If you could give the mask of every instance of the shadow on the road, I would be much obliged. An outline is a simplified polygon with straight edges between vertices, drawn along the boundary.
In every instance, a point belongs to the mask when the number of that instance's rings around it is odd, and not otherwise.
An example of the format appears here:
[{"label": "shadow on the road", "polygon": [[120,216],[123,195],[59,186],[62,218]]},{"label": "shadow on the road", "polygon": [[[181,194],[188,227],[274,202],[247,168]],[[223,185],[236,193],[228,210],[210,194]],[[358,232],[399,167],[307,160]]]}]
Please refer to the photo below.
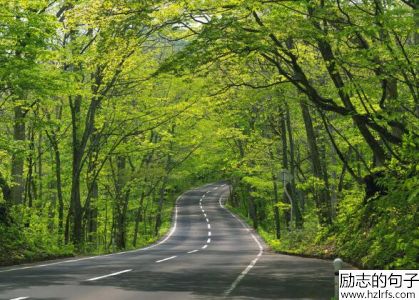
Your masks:
[{"label": "shadow on the road", "polygon": [[[76,299],[89,299],[87,298],[68,297],[69,289],[79,289],[79,295],[85,291],[100,290],[104,293],[113,288],[126,294],[137,296],[122,299],[219,299],[257,254],[258,248],[247,234],[242,234],[243,227],[230,216],[228,212],[218,208],[217,197],[208,196],[204,203],[205,207],[214,226],[211,245],[205,250],[188,256],[187,251],[206,242],[206,223],[202,222],[203,215],[195,209],[203,191],[188,191],[187,198],[182,200],[183,210],[179,211],[178,228],[182,228],[164,244],[164,248],[155,248],[151,251],[130,253],[119,256],[104,257],[81,262],[76,264],[61,264],[44,269],[40,268],[0,274],[0,300],[2,291],[9,291],[30,286],[51,291],[52,298],[41,298],[45,300]],[[334,276],[331,262],[317,259],[309,259],[266,252],[227,299],[261,299],[328,300],[332,297]],[[123,270],[132,268],[133,271],[113,277],[104,278],[97,281],[85,281],[94,275],[108,274],[113,270]],[[177,259],[157,265],[154,260],[178,254]],[[201,227],[205,228],[203,235],[196,231]],[[157,298],[151,297],[152,293],[165,296]],[[109,294],[109,299],[116,299]]]},{"label": "shadow on the road", "polygon": [[[241,299],[294,299],[329,300],[333,294],[333,283],[334,277],[330,262],[314,259],[306,259],[289,256],[273,254],[266,254],[262,260],[241,282],[228,298]],[[235,268],[224,264],[214,264],[205,271],[197,270],[174,268],[173,272],[167,271],[163,272],[143,270],[128,273],[115,281],[111,279],[105,282],[83,283],[89,285],[113,285],[124,289],[147,292],[188,292],[200,299],[213,299],[222,298],[224,292],[232,283],[235,279],[230,273],[223,274],[221,270]],[[237,274],[241,272],[238,268]]]},{"label": "shadow on the road", "polygon": [[[41,276],[33,276],[26,274],[20,276],[20,280],[30,282],[32,286],[44,287],[46,289],[61,289],[58,287],[72,285],[81,289],[95,286],[100,287],[112,287],[141,294],[151,292],[164,292],[175,295],[185,293],[197,299],[217,299],[222,298],[223,294],[230,286],[238,275],[246,266],[238,266],[234,261],[235,254],[231,253],[231,264],[223,260],[219,263],[206,264],[206,269],[196,268],[186,265],[182,267],[181,262],[166,265],[164,269],[144,267],[144,270],[140,266],[131,272],[93,282],[80,281],[80,277],[83,273],[80,269],[77,275],[65,275],[48,272]],[[266,253],[252,270],[251,270],[227,299],[296,299],[329,300],[333,294],[333,273],[331,269],[331,263],[327,261]],[[0,289],[15,288],[17,282],[12,280],[2,280]],[[217,251],[209,250],[207,254],[222,255]],[[50,300],[69,299],[68,297],[62,298],[46,298]],[[242,255],[241,250],[235,255]],[[230,270],[224,274],[223,270]],[[201,256],[205,261],[205,255]],[[141,299],[148,299],[146,296]],[[231,272],[232,268],[236,272]]]},{"label": "shadow on the road", "polygon": [[[238,287],[232,294],[237,297],[241,296],[245,299],[259,298],[262,299],[293,299],[330,300],[334,292],[334,276],[331,262],[323,260],[302,258],[291,256],[268,253],[263,256],[260,263],[246,276]],[[268,286],[268,289],[263,288]]]}]

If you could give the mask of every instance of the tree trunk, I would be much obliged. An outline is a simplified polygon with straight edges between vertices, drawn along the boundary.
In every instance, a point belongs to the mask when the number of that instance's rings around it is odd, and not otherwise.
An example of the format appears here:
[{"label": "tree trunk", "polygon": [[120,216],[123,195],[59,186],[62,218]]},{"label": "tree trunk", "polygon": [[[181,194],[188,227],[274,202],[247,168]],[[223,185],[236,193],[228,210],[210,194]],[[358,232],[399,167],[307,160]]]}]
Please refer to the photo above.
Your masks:
[{"label": "tree trunk", "polygon": [[[162,222],[162,212],[165,195],[166,189],[166,187],[169,181],[169,178],[172,167],[172,157],[171,152],[173,149],[173,144],[172,140],[169,144],[169,153],[167,154],[167,158],[165,167],[165,171],[166,173],[163,179],[162,184],[159,195],[159,198],[157,210],[155,226],[155,235],[158,235]],[[170,130],[171,135],[173,136],[175,132],[175,125],[173,124]]]},{"label": "tree trunk", "polygon": [[365,121],[365,119],[358,114],[350,99],[349,95],[344,91],[345,85],[344,81],[339,73],[336,69],[336,64],[333,52],[331,46],[324,40],[319,40],[318,45],[319,49],[327,68],[329,75],[333,82],[337,90],[341,100],[346,109],[352,113],[352,118],[354,122],[367,144],[368,144],[374,155],[377,166],[380,166],[384,164],[386,160],[386,156],[385,152],[379,143],[372,134],[369,129]]},{"label": "tree trunk", "polygon": [[94,181],[90,183],[90,189],[91,189],[90,193],[89,206],[86,210],[87,216],[87,236],[89,243],[96,243],[97,226],[98,208],[97,210],[98,200],[98,185],[96,180],[92,180]]},{"label": "tree trunk", "polygon": [[23,142],[25,141],[26,137],[26,133],[25,122],[24,118],[25,114],[24,109],[20,106],[16,106],[14,109],[14,118],[13,135],[14,141],[18,143],[19,150],[14,152],[12,156],[12,162],[11,160],[12,169],[11,173],[13,184],[10,189],[10,197],[12,204],[23,204],[23,198],[24,186],[23,182],[24,160]]},{"label": "tree trunk", "polygon": [[80,175],[84,149],[79,138],[79,128],[81,121],[80,111],[81,105],[81,96],[76,96],[73,101],[70,96],[70,103],[72,122],[72,169],[71,198],[71,202],[73,225],[72,240],[77,250],[81,250],[83,240],[82,219],[83,215],[81,202],[80,187]]},{"label": "tree trunk", "polygon": [[291,124],[290,114],[288,105],[286,105],[286,123],[288,134],[289,142],[290,150],[289,148],[290,159],[289,166],[290,166],[289,170],[291,175],[291,179],[289,183],[289,194],[291,197],[290,202],[291,200],[292,211],[294,215],[294,219],[296,228],[303,228],[303,220],[300,209],[299,204],[297,200],[296,194],[295,179],[295,168],[296,164],[295,159],[295,149],[292,129]]},{"label": "tree trunk", "polygon": [[38,186],[36,195],[36,199],[43,203],[42,198],[43,200],[43,188],[42,184],[43,180],[42,181],[43,173],[43,161],[42,157],[43,153],[42,148],[42,142],[43,138],[42,131],[40,131],[38,135],[37,154],[38,163],[37,166],[37,180]]},{"label": "tree trunk", "polygon": [[[300,106],[302,111],[307,138],[307,140],[309,147],[313,173],[314,176],[324,182],[324,175],[322,171],[322,166],[320,158],[319,150],[317,144],[311,117],[308,106],[304,100],[300,100]],[[330,195],[326,188],[324,187],[318,191],[318,195],[315,199],[316,204],[318,211],[318,215],[320,224],[327,225],[331,224],[331,200]]]},{"label": "tree trunk", "polygon": [[117,211],[116,228],[116,238],[115,242],[117,249],[125,249],[126,247],[126,217],[129,200],[130,191],[128,189],[123,196],[122,194],[120,200],[121,200],[120,204],[122,207],[117,208],[118,212]]},{"label": "tree trunk", "polygon": [[138,206],[136,214],[135,223],[134,233],[133,237],[133,241],[132,243],[135,248],[137,245],[137,241],[139,228],[139,224],[144,218],[143,213],[144,207],[143,207],[145,195],[145,188],[144,188],[141,193],[139,206]]},{"label": "tree trunk", "polygon": [[254,198],[251,193],[252,193],[252,189],[251,186],[247,185],[246,184],[247,193],[248,207],[251,220],[252,218],[253,227],[254,229],[258,229],[259,225],[258,218],[258,214]]},{"label": "tree trunk", "polygon": [[275,231],[277,240],[278,238],[279,240],[281,236],[280,225],[280,218],[278,205],[279,201],[278,193],[277,176],[276,178],[275,174],[272,174],[273,189],[274,197],[273,205],[274,215]]},{"label": "tree trunk", "polygon": [[117,156],[117,169],[116,192],[116,205],[115,209],[116,217],[116,224],[115,232],[116,230],[115,240],[115,244],[118,249],[126,249],[126,216],[129,199],[130,189],[123,190],[126,188],[127,180],[126,158],[123,156]]},{"label": "tree trunk", "polygon": [[58,140],[55,148],[54,146],[55,167],[56,185],[57,196],[58,200],[58,214],[59,218],[58,223],[58,232],[60,236],[62,235],[63,231],[64,209],[64,205],[62,188],[61,171],[61,161],[60,152],[58,146]]},{"label": "tree trunk", "polygon": [[[169,176],[170,175],[166,174],[162,182],[162,185],[160,189],[159,196],[157,211],[156,217],[155,228],[154,232],[156,236],[158,235],[162,222],[162,213],[164,200],[166,192],[166,186],[168,182]],[[168,165],[170,161],[170,154],[168,157]]]},{"label": "tree trunk", "polygon": [[88,191],[84,209],[86,222],[86,233],[87,239],[91,246],[96,242],[97,234],[97,222],[98,210],[97,206],[99,190],[98,188],[97,177],[99,170],[97,170],[97,162],[98,158],[99,146],[99,135],[95,127],[94,132],[91,136],[90,141],[90,145],[89,158],[87,172],[87,177]]},{"label": "tree trunk", "polygon": [[[27,171],[26,180],[25,184],[24,203],[27,207],[32,208],[33,204],[33,199],[36,198],[36,191],[34,175],[34,164],[35,166],[34,157],[34,144],[35,146],[34,135],[35,135],[33,127],[29,129],[29,150],[27,164]],[[29,226],[29,222],[25,225]]]},{"label": "tree trunk", "polygon": [[[286,114],[282,111],[281,116],[280,124],[281,130],[282,154],[282,164],[283,168],[287,170],[289,169],[288,156],[288,148],[286,120]],[[286,226],[289,230],[290,228],[291,215],[289,211],[289,210],[285,210],[284,213],[285,220]],[[287,204],[291,204],[289,199],[285,190],[286,187],[284,185],[283,189],[284,189],[282,200],[283,198],[283,203]]]}]

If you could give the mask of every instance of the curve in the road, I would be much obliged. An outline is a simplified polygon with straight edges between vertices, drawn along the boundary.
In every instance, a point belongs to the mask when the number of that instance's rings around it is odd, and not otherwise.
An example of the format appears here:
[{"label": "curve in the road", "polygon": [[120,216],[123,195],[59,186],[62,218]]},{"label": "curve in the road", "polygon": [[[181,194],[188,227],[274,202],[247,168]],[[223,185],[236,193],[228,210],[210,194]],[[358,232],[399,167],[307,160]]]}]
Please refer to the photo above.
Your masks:
[{"label": "curve in the road", "polygon": [[329,271],[329,262],[291,257],[264,252],[264,246],[252,229],[248,227],[236,216],[224,207],[223,202],[230,194],[230,187],[224,184],[212,184],[186,192],[176,200],[172,226],[169,234],[157,243],[144,248],[99,256],[72,259],[0,270],[0,299],[46,299],[50,300],[75,299],[172,299],[217,299],[238,297],[242,299],[328,299],[333,290],[333,273]]}]

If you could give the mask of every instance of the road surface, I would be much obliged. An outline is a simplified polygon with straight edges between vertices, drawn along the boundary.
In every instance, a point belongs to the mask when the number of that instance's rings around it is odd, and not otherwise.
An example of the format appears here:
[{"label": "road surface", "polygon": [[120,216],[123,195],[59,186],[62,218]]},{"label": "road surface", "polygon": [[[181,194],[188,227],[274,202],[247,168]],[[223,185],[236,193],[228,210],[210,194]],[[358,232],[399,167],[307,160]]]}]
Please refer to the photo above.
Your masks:
[{"label": "road surface", "polygon": [[9,300],[37,299],[50,300],[73,299],[151,299],[272,299],[329,300],[333,294],[333,272],[331,262],[276,254],[268,251],[258,236],[223,206],[229,192],[229,187],[224,184],[210,184],[200,188],[188,191],[178,199],[172,229],[168,235],[158,243],[142,249],[115,254],[92,257],[75,258],[0,269],[0,299]]}]

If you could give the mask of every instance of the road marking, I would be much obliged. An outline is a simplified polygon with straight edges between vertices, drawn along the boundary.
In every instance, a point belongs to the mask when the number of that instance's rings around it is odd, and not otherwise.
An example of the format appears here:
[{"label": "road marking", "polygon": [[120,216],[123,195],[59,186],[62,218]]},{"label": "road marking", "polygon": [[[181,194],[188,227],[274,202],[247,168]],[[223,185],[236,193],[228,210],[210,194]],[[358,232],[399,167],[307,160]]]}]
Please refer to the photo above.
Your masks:
[{"label": "road marking", "polygon": [[214,190],[217,190],[218,188],[219,187],[215,187]]},{"label": "road marking", "polygon": [[[241,272],[241,273],[236,279],[230,287],[224,294],[225,297],[229,296],[231,292],[235,289],[240,282],[246,275],[254,266],[262,255],[263,251],[263,247],[262,249],[260,249],[258,254],[251,262],[246,268],[246,269]],[[251,234],[257,242],[259,245],[259,241],[255,238],[253,234]]]},{"label": "road marking", "polygon": [[176,258],[178,256],[172,256],[170,257],[156,261],[156,263],[158,263],[169,260]]},{"label": "road marking", "polygon": [[[169,233],[164,239],[157,243],[147,247],[136,250],[128,251],[125,252],[127,253],[141,251],[147,250],[155,247],[160,245],[164,243],[172,236],[175,231],[177,226],[178,211],[178,207],[176,204],[175,209],[175,218],[174,223],[172,229]],[[177,197],[179,198],[175,201],[177,202],[181,197]]]},{"label": "road marking", "polygon": [[207,244],[203,246],[202,245],[202,249],[206,249],[208,245]]},{"label": "road marking", "polygon": [[224,293],[224,297],[228,297],[231,293],[237,286],[240,282],[246,275],[255,265],[259,259],[263,254],[263,247],[262,245],[253,233],[251,233],[249,228],[237,217],[231,212],[227,209],[221,204],[221,197],[220,196],[219,201],[220,207],[224,208],[226,210],[244,227],[249,233],[258,246],[259,250],[258,254],[257,255],[250,263],[239,275],[236,279],[231,285],[229,289],[227,289]]},{"label": "road marking", "polygon": [[209,219],[207,217],[206,220],[207,224],[209,221]]},{"label": "road marking", "polygon": [[207,224],[209,230],[210,228],[211,230],[211,225],[209,224]]},{"label": "road marking", "polygon": [[86,281],[94,281],[105,278],[118,275],[124,273],[132,271],[132,269],[127,269],[129,270],[125,270],[117,272],[102,276],[91,278]]},{"label": "road marking", "polygon": [[200,251],[198,250],[194,250],[187,252],[189,254],[194,253]]},{"label": "road marking", "polygon": [[206,210],[202,209],[202,212],[205,213],[205,211]]},{"label": "road marking", "polygon": [[11,299],[9,300],[20,300],[27,299],[30,297],[20,297]]},{"label": "road marking", "polygon": [[211,243],[211,238],[208,238],[207,240],[207,244]]},{"label": "road marking", "polygon": [[206,197],[205,193],[201,198],[202,199]]},{"label": "road marking", "polygon": [[[61,264],[73,262],[76,262],[85,260],[92,259],[96,257],[100,257],[100,256],[90,256],[92,257],[87,257],[78,259],[74,259],[62,261],[46,264],[30,266],[23,267],[19,268],[15,268],[4,270],[0,270],[0,273],[8,272],[13,271],[28,269],[36,268],[40,267],[44,267],[49,266]],[[106,256],[109,256],[107,255],[102,255],[101,257]]]},{"label": "road marking", "polygon": [[207,217],[206,213],[204,213],[204,217]]},{"label": "road marking", "polygon": [[221,208],[224,208],[224,206],[221,202],[221,199],[224,197],[221,196],[218,201]]},{"label": "road marking", "polygon": [[211,236],[211,231],[209,231],[208,234],[208,236]]}]

